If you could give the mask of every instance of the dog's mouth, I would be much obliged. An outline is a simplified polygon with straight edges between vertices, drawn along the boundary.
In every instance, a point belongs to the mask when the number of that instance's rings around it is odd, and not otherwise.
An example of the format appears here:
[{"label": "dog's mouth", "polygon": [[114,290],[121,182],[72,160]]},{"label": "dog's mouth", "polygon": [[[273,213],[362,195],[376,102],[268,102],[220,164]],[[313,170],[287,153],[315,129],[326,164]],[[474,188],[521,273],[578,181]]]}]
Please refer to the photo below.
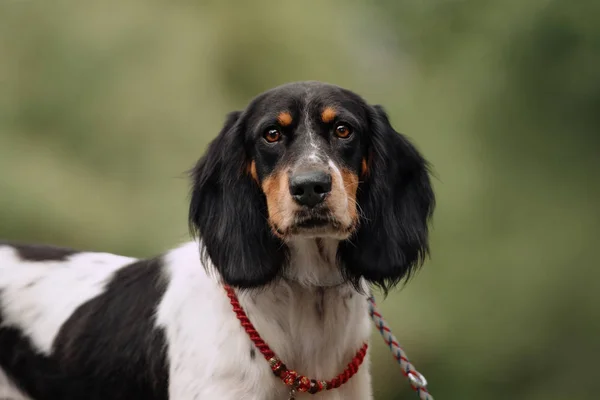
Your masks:
[{"label": "dog's mouth", "polygon": [[356,224],[349,225],[343,222],[326,206],[322,206],[309,209],[303,208],[295,211],[294,215],[290,224],[286,226],[282,226],[271,223],[271,227],[275,235],[285,240],[289,240],[295,237],[308,238],[333,238],[341,240],[347,239],[355,230]]},{"label": "dog's mouth", "polygon": [[314,210],[304,210],[297,212],[292,223],[283,236],[320,237],[330,237],[343,238],[347,237],[351,229],[343,225],[329,210],[326,209]]},{"label": "dog's mouth", "polygon": [[339,225],[337,219],[329,209],[325,207],[320,207],[312,209],[304,209],[298,210],[295,214],[293,222],[291,226],[298,229],[316,229],[329,225],[333,227]]},{"label": "dog's mouth", "polygon": [[293,228],[300,229],[306,229],[308,230],[321,228],[328,225],[332,225],[332,226],[336,225],[335,220],[326,216],[311,216],[297,219],[293,225]]}]

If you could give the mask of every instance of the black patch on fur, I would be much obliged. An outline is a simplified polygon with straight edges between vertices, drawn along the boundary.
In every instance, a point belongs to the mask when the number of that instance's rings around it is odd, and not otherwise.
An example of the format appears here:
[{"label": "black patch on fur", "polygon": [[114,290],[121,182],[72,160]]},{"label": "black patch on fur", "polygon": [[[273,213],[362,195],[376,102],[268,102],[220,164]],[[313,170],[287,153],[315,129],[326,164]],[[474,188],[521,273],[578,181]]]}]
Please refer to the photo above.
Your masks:
[{"label": "black patch on fur", "polygon": [[320,287],[316,289],[316,296],[315,308],[317,316],[317,317],[321,322],[324,318],[324,297],[325,293],[324,288]]},{"label": "black patch on fur", "polygon": [[408,279],[421,264],[428,253],[428,223],[435,205],[435,199],[430,180],[428,165],[426,161],[408,139],[394,130],[390,124],[387,115],[381,106],[374,106],[371,111],[371,134],[369,148],[371,157],[368,177],[358,185],[357,201],[362,211],[358,229],[349,240],[342,242],[338,249],[338,256],[349,278],[358,286],[359,278],[363,277],[383,289],[385,293],[392,287],[404,279]]},{"label": "black patch on fur", "polygon": [[254,348],[251,348],[250,351],[250,356],[251,360],[255,360],[256,356],[256,352]]},{"label": "black patch on fur", "polygon": [[277,318],[276,321],[278,325],[281,330],[281,331],[285,333],[286,331],[285,327],[284,326],[283,321],[281,319]]},{"label": "black patch on fur", "polygon": [[24,285],[24,288],[31,288],[37,284],[38,284],[39,280],[40,279],[35,279],[31,281]]},{"label": "black patch on fur", "polygon": [[57,261],[64,261],[71,255],[79,253],[79,251],[71,249],[41,244],[27,244],[13,243],[0,241],[0,245],[6,245],[15,249],[22,260],[32,262]]},{"label": "black patch on fur", "polygon": [[[0,365],[25,393],[37,400],[102,400],[106,399],[123,400],[166,400],[168,396],[168,365],[166,357],[166,342],[163,331],[154,327],[156,309],[167,285],[161,278],[161,258],[136,262],[116,272],[108,284],[105,292],[80,306],[62,326],[55,340],[52,356],[48,357],[36,352],[29,339],[20,330],[4,327],[0,329]],[[3,318],[0,314],[0,326]]]},{"label": "black patch on fur", "polygon": [[0,366],[17,385],[21,389],[37,400],[46,400],[63,399],[63,386],[67,381],[60,371],[59,363],[54,359],[47,357],[35,351],[31,341],[19,329],[3,326],[3,318],[0,313]]}]

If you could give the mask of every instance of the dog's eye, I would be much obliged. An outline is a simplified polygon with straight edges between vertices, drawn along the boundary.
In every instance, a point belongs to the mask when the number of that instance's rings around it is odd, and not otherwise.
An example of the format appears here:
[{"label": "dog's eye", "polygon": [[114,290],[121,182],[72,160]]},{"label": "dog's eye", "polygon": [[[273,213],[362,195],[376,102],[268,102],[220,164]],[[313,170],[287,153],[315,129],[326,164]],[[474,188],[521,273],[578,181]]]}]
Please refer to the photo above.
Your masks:
[{"label": "dog's eye", "polygon": [[267,142],[271,143],[275,143],[281,139],[281,133],[278,129],[272,128],[267,130],[264,134],[264,138]]},{"label": "dog's eye", "polygon": [[340,124],[336,126],[335,131],[336,136],[340,138],[348,138],[352,134],[352,130],[349,126],[342,124]]}]

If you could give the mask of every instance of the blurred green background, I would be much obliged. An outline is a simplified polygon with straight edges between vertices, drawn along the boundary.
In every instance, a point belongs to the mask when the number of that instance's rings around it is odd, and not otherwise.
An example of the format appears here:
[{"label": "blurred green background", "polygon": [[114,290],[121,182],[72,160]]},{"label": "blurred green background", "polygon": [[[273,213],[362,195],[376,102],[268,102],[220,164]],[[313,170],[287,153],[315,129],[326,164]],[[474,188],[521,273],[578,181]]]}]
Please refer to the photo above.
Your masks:
[{"label": "blurred green background", "polygon": [[[411,359],[430,381],[430,391],[438,399],[596,399],[600,390],[598,360],[600,353],[600,271],[598,263],[600,208],[600,2],[596,0],[567,2],[558,0],[296,1],[118,1],[4,0],[0,2],[0,238],[41,242],[147,257],[188,239],[186,217],[188,183],[184,172],[191,167],[220,128],[228,111],[243,107],[256,93],[288,81],[315,79],[342,85],[387,108],[395,127],[410,137],[434,165],[438,203],[432,232],[432,257],[415,279],[379,303]],[[416,398],[375,331],[373,368],[376,399]]]}]

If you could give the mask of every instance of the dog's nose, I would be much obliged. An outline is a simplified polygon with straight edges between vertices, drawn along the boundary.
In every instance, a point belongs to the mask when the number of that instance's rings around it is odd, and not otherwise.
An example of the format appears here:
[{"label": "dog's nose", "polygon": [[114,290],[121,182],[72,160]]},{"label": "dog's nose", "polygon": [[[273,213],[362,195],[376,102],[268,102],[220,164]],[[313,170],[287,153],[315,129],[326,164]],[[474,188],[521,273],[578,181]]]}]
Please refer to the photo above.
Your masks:
[{"label": "dog's nose", "polygon": [[289,183],[290,193],[296,202],[301,205],[309,207],[313,207],[322,202],[326,196],[331,190],[332,184],[331,175],[323,171],[312,171],[295,174],[290,178]]}]

